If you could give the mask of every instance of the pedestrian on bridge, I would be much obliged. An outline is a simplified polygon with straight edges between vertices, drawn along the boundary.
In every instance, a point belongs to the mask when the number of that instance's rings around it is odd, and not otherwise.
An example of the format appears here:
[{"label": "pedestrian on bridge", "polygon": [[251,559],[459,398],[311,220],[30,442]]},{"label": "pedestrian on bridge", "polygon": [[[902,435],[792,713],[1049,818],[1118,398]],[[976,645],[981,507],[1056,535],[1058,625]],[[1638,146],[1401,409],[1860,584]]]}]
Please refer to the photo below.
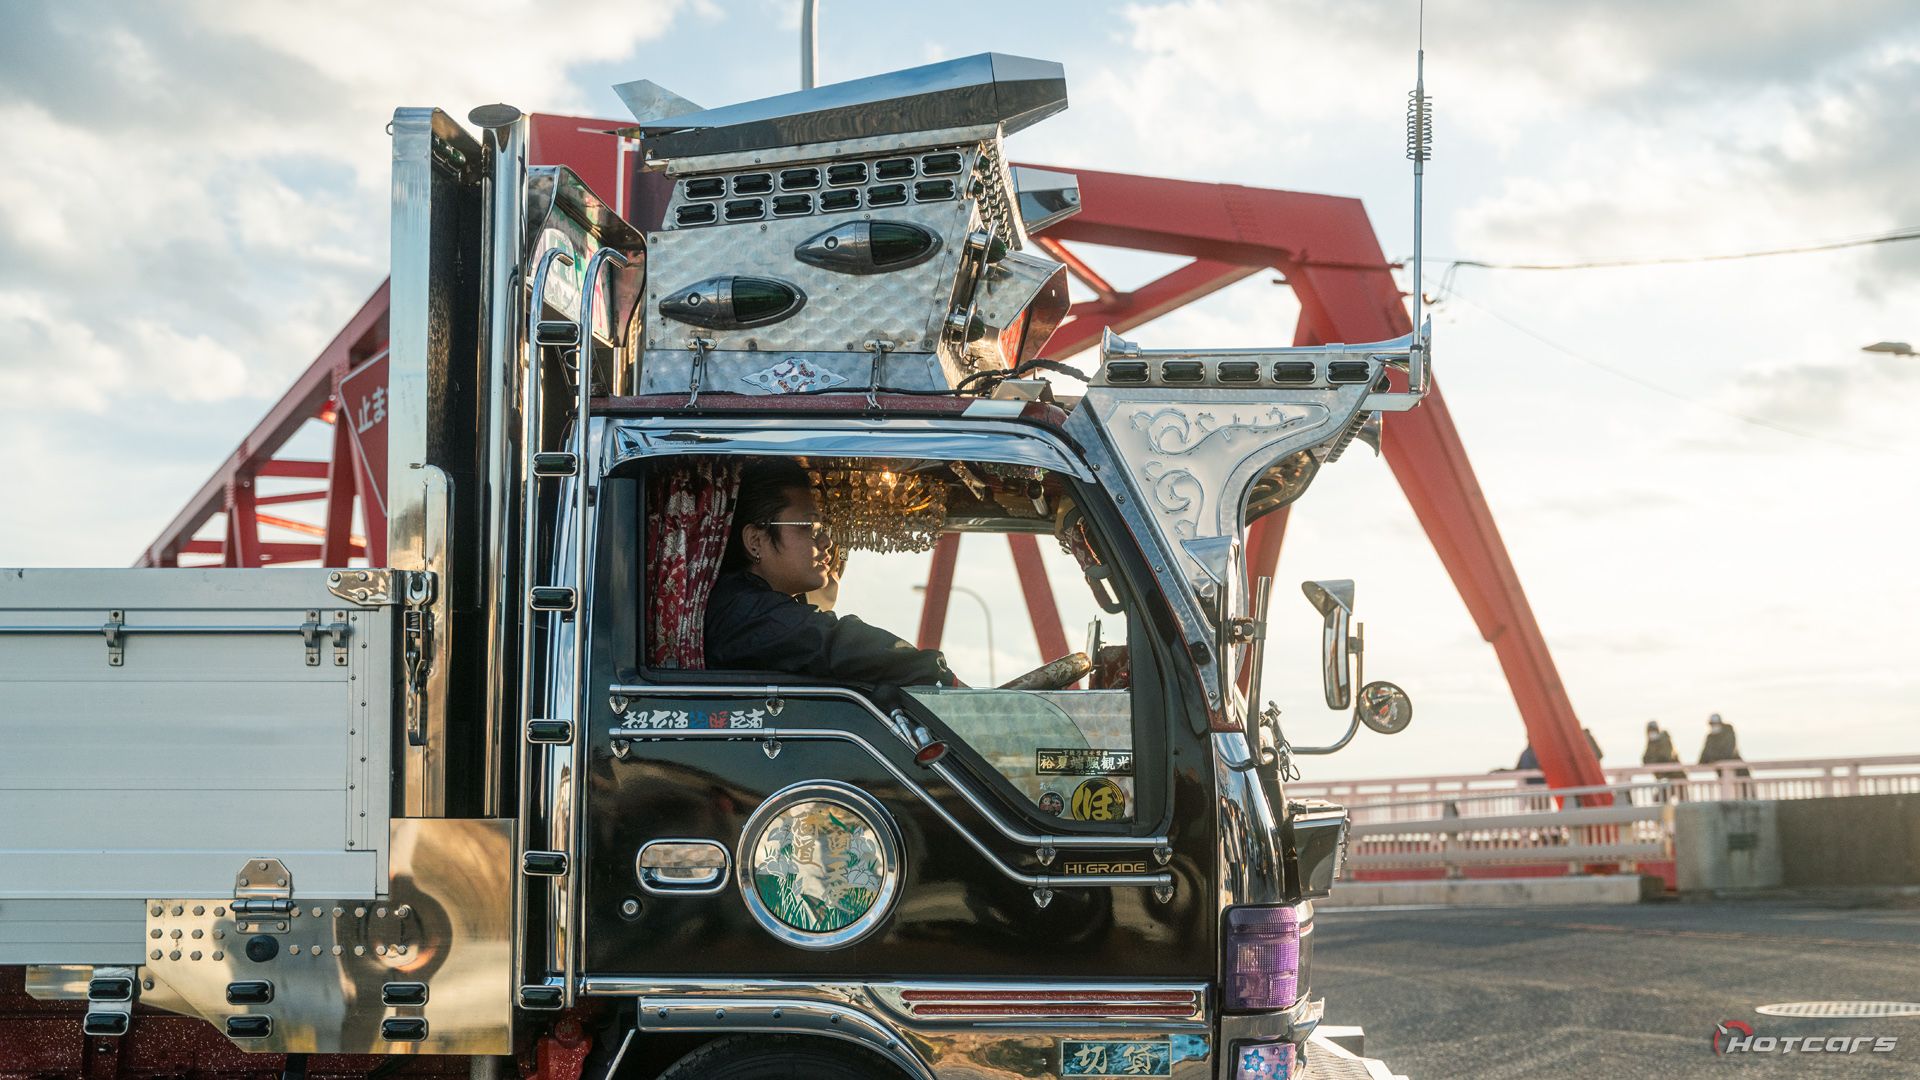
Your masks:
[{"label": "pedestrian on bridge", "polygon": [[[1674,747],[1670,734],[1664,731],[1657,720],[1649,720],[1646,726],[1646,742],[1641,763],[1645,765],[1679,764],[1680,760]],[[1684,798],[1686,777],[1684,770],[1676,769],[1656,769],[1654,775],[1663,785],[1662,792],[1663,802]]]},{"label": "pedestrian on bridge", "polygon": [[[1737,738],[1733,726],[1725,722],[1719,713],[1712,713],[1708,723],[1708,734],[1700,755],[1699,764],[1705,765],[1723,762],[1738,762],[1743,760],[1737,745]],[[1744,766],[1731,771],[1731,775],[1741,778],[1748,778],[1752,774]],[[1741,785],[1736,789],[1739,797],[1744,797],[1750,785]],[[1717,772],[1724,778],[1729,772],[1724,766],[1717,766]]]}]

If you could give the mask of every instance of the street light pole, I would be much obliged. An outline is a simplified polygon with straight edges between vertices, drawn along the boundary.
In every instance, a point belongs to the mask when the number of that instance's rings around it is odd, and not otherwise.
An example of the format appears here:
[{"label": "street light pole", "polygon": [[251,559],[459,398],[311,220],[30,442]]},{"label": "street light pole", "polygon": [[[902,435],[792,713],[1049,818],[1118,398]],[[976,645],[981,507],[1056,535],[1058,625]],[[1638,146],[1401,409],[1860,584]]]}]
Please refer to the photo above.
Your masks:
[{"label": "street light pole", "polygon": [[818,0],[802,0],[801,27],[801,85],[802,90],[815,88],[818,56],[817,41],[818,19]]},{"label": "street light pole", "polygon": [[[988,654],[989,683],[998,686],[991,610],[982,595],[968,587],[955,584],[950,586],[950,591],[964,594],[974,599],[981,609],[985,626]],[[912,590],[923,593],[926,591],[926,584],[915,584]]]}]

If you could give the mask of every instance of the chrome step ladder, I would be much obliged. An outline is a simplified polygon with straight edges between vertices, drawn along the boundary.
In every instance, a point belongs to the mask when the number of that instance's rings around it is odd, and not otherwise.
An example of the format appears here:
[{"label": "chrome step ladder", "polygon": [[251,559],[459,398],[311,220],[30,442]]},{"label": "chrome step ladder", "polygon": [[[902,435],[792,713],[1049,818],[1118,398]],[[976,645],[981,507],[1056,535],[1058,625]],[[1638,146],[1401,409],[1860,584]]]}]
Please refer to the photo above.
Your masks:
[{"label": "chrome step ladder", "polygon": [[[582,594],[587,579],[588,515],[593,480],[587,457],[590,422],[595,282],[607,264],[625,268],[627,257],[605,246],[594,253],[584,270],[578,319],[543,319],[546,280],[555,262],[574,266],[574,256],[560,248],[545,252],[535,270],[527,310],[530,351],[522,382],[521,580],[525,587],[520,660],[518,857],[520,870],[514,973],[519,1007],[537,1010],[562,1010],[573,1003],[579,963],[575,947],[583,907],[580,886],[580,783],[586,755],[579,722],[584,699],[586,622]],[[548,360],[557,360],[571,375],[578,395],[562,419],[571,425],[570,446],[550,450],[544,417],[543,380]],[[529,891],[545,883],[551,932],[547,936],[547,971],[560,970],[560,978],[529,976],[525,953]],[[549,551],[542,551],[540,513],[544,483],[552,481],[572,504],[558,516]],[[543,847],[532,847],[531,802],[539,792],[548,809]],[[553,645],[567,622],[573,623],[568,655],[563,659]],[[571,550],[570,576],[561,572],[561,558]],[[550,663],[542,680],[538,663],[543,651]],[[551,573],[561,580],[538,584]]]}]

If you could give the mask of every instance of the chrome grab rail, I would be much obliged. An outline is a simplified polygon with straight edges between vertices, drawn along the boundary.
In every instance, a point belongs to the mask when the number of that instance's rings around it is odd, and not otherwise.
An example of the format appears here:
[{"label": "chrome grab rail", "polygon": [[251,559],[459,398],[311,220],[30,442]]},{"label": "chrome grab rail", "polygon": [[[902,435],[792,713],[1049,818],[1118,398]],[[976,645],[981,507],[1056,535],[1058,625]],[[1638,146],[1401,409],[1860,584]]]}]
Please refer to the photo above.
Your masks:
[{"label": "chrome grab rail", "polygon": [[[1010,842],[1042,850],[1068,848],[1153,848],[1157,861],[1165,864],[1171,856],[1169,839],[1163,835],[1143,837],[1079,834],[1058,835],[1029,833],[1004,819],[969,783],[941,760],[929,767],[967,801],[969,805]],[[736,696],[763,692],[770,698],[801,697],[825,697],[849,701],[862,707],[886,730],[911,749],[918,750],[892,722],[861,694],[841,687],[821,686],[786,686],[744,687],[673,685],[616,685],[609,687],[609,695],[625,697],[658,696]],[[754,728],[724,732],[736,738],[761,737]],[[626,732],[618,737],[633,738],[657,734],[635,729],[615,729]]]},{"label": "chrome grab rail", "polygon": [[[563,1001],[569,1007],[573,1002],[578,964],[577,940],[585,925],[584,890],[580,884],[577,855],[584,847],[582,778],[586,762],[586,743],[579,726],[585,714],[588,567],[589,512],[595,470],[589,465],[589,450],[593,356],[594,299],[598,277],[607,263],[623,269],[630,263],[626,256],[611,247],[602,246],[589,259],[582,278],[575,351],[577,397],[573,411],[575,467],[572,541],[574,560],[572,580],[576,596],[570,662],[563,694],[557,686],[553,699],[568,701],[575,736],[571,741],[564,837],[570,872],[550,882],[555,897],[549,912],[566,912],[565,920],[552,927],[552,935],[562,943]],[[561,549],[560,538],[556,538],[556,557]]]},{"label": "chrome grab rail", "polygon": [[[557,247],[544,254],[533,275],[525,338],[529,346],[529,360],[521,375],[522,434],[521,511],[521,583],[530,588],[538,562],[539,480],[533,460],[543,447],[542,361],[545,350],[536,342],[547,278],[555,261],[573,265],[572,255]],[[522,893],[528,886],[523,871],[531,834],[530,805],[533,758],[543,750],[527,739],[527,723],[539,708],[534,680],[534,613],[522,596],[519,694],[520,702],[515,725],[520,740],[515,864],[514,921],[516,942],[524,940],[526,908]],[[513,982],[516,991],[527,982],[523,949],[512,949]]]}]

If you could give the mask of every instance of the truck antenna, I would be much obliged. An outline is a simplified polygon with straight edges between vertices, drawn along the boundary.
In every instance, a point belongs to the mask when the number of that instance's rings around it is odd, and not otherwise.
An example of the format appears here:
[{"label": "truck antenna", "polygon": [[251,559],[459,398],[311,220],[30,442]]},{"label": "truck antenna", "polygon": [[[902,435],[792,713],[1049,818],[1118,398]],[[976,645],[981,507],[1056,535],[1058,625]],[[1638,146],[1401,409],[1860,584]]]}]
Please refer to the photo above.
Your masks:
[{"label": "truck antenna", "polygon": [[1424,388],[1426,348],[1421,326],[1423,225],[1422,218],[1424,165],[1431,155],[1432,135],[1431,99],[1424,91],[1424,0],[1420,5],[1415,89],[1408,95],[1407,118],[1407,156],[1413,163],[1413,233],[1412,328],[1413,338],[1408,388],[1417,394]]}]

